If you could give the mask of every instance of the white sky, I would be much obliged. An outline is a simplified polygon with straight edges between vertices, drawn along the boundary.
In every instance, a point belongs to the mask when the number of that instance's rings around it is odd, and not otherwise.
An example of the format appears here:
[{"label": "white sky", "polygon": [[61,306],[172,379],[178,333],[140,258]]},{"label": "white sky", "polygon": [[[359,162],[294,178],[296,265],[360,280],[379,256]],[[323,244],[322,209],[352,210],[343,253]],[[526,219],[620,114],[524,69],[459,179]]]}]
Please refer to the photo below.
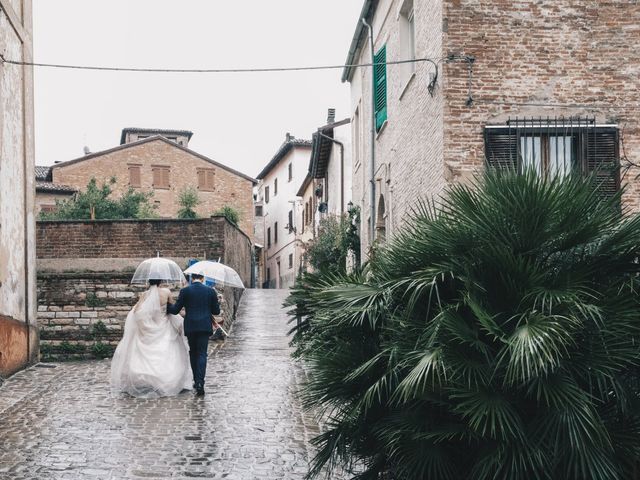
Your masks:
[{"label": "white sky", "polygon": [[[299,138],[309,138],[314,130],[325,123],[328,107],[337,108],[337,119],[348,117],[349,87],[340,82],[342,70],[299,72],[226,74],[174,74],[77,71],[37,67],[35,73],[35,110],[36,164],[47,165],[80,157],[86,144],[94,152],[118,145],[122,127],[186,129],[194,132],[189,148],[254,177],[274,154],[288,132]],[[109,66],[172,68],[234,68],[340,64],[344,63],[362,4],[359,0],[33,0],[35,62]]]}]

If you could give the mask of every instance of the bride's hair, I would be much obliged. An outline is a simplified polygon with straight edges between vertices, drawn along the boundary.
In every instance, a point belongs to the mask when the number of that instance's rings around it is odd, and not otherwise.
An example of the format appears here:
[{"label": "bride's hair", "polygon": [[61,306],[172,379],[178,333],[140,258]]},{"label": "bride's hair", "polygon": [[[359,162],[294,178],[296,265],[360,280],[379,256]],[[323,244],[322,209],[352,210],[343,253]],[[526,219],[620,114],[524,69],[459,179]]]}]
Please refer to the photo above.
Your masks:
[{"label": "bride's hair", "polygon": [[162,280],[156,279],[149,279],[149,281],[148,281],[150,286],[159,286],[162,282]]}]

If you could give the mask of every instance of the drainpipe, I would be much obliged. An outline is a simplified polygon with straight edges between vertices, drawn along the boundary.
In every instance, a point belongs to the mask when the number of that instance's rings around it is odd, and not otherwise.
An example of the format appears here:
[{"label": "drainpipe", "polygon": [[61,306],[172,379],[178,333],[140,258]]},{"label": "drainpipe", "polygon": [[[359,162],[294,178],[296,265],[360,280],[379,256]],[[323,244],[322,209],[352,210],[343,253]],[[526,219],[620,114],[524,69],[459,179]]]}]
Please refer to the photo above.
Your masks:
[{"label": "drainpipe", "polygon": [[371,55],[371,81],[372,79],[371,88],[371,144],[370,148],[371,152],[370,167],[370,220],[369,224],[371,244],[375,241],[375,230],[376,218],[375,214],[376,210],[375,201],[376,196],[375,187],[375,102],[375,87],[374,80],[375,60],[373,34],[372,28],[363,17],[361,21],[368,30],[369,32],[369,40]]},{"label": "drainpipe", "polygon": [[336,144],[340,147],[340,210],[341,214],[345,214],[344,205],[344,145],[343,143],[328,136],[324,134],[318,129],[318,135]]}]

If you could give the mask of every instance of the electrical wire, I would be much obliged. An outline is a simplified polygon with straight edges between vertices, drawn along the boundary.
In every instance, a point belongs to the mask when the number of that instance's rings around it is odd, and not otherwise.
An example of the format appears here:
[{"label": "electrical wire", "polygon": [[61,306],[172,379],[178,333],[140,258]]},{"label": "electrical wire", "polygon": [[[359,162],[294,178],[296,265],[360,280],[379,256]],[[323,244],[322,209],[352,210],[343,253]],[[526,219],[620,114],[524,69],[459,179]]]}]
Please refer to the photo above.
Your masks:
[{"label": "electrical wire", "polygon": [[426,62],[429,62],[437,66],[437,62],[442,59],[420,58],[373,63],[308,66],[276,67],[250,68],[214,68],[192,69],[154,68],[124,67],[112,67],[80,65],[62,64],[18,61],[7,59],[0,53],[0,62],[14,65],[79,70],[106,71],[129,72],[164,73],[249,73],[274,72],[310,71],[365,67],[373,67],[381,65],[393,65]]}]

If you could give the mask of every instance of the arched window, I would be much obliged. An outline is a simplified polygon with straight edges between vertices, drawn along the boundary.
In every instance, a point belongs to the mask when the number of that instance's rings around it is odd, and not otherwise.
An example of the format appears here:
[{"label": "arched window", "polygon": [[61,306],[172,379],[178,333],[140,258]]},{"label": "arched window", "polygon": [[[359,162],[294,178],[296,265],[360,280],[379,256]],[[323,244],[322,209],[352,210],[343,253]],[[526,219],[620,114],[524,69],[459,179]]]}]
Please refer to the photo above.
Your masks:
[{"label": "arched window", "polygon": [[376,224],[376,237],[379,242],[385,242],[386,238],[386,213],[384,196],[380,195],[378,202]]}]

